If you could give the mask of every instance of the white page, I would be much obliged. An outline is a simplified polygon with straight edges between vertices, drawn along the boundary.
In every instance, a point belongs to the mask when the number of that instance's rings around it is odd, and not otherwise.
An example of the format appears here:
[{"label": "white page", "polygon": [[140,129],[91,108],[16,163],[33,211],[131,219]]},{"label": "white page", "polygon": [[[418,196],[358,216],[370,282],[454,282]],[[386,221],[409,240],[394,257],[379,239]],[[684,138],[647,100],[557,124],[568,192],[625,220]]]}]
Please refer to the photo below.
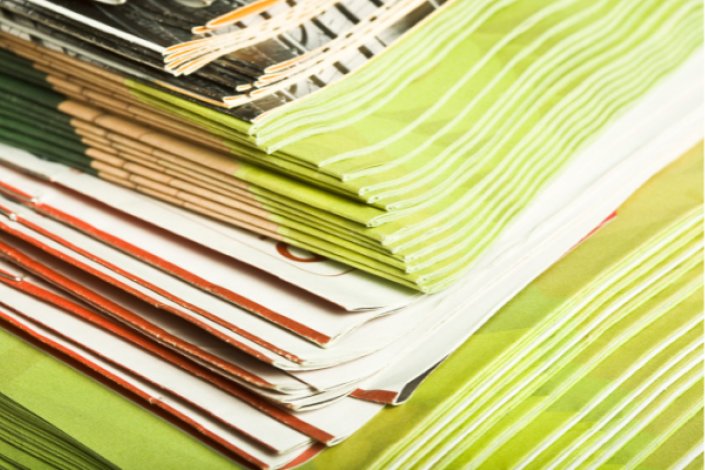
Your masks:
[{"label": "white page", "polygon": [[294,411],[308,411],[330,406],[348,396],[359,387],[355,384],[351,386],[340,387],[333,390],[321,392],[292,394],[278,394],[269,390],[257,390],[257,393],[269,400],[275,402],[288,409]]},{"label": "white page", "polygon": [[[263,346],[258,345],[255,340],[250,340],[242,335],[190,310],[175,302],[148,289],[126,277],[118,274],[101,264],[75,252],[45,235],[37,232],[28,227],[13,220],[19,217],[20,221],[24,215],[33,218],[35,222],[39,221],[44,226],[49,224],[48,232],[55,236],[56,232],[67,229],[67,227],[53,225],[50,219],[34,219],[35,214],[29,212],[24,208],[4,200],[0,203],[0,222],[6,225],[10,231],[16,235],[21,235],[25,240],[42,247],[45,250],[51,250],[66,261],[73,263],[77,259],[96,275],[102,274],[104,280],[118,285],[144,300],[169,312],[187,320],[226,341],[231,341],[233,345],[241,349],[270,362],[277,362],[290,367],[297,367],[294,363]],[[81,241],[92,243],[87,238]],[[277,328],[270,324],[270,328]],[[257,317],[251,316],[260,321]]]},{"label": "white page", "polygon": [[[103,259],[114,261],[121,257],[121,267],[131,266],[128,272],[139,273],[141,278],[153,282],[157,276],[162,278],[160,282],[167,292],[180,292],[182,297],[190,303],[208,312],[217,312],[221,316],[230,315],[231,324],[253,335],[260,344],[256,350],[266,355],[278,368],[291,369],[328,367],[369,354],[384,347],[400,337],[421,319],[429,316],[433,310],[427,306],[437,303],[442,295],[425,296],[418,302],[403,311],[404,317],[389,315],[364,325],[347,336],[333,348],[323,349],[229,303],[198,289],[192,289],[190,285],[99,242],[68,227],[35,213],[29,209],[9,201],[2,201],[1,205],[12,215],[0,215],[0,221],[13,230],[59,252],[64,256],[79,260],[92,269],[150,298],[154,304],[166,305],[186,319],[195,319],[201,326],[208,325],[209,331],[250,346],[253,342],[243,341],[243,336],[232,327],[226,328],[196,311],[187,308],[110,269],[104,265],[78,253],[51,238],[32,229],[20,221],[26,220],[42,228],[53,236],[70,239],[73,244],[98,255]],[[105,255],[110,251],[114,252],[112,257]]]},{"label": "white page", "polygon": [[[0,234],[0,241],[17,250],[47,268],[90,290],[91,298],[87,297],[71,286],[56,284],[62,288],[100,310],[155,340],[160,344],[176,351],[270,400],[296,411],[328,406],[348,395],[357,388],[357,383],[320,392],[287,374],[247,355],[177,317],[167,314],[100,280],[51,256],[32,246]],[[261,381],[254,381],[248,375],[225,372],[218,362],[204,360],[203,355],[189,353],[193,347],[211,354],[256,376]],[[97,303],[95,293],[125,309],[136,313],[160,330],[154,331],[123,317],[124,313],[109,307],[104,301]],[[0,257],[0,270],[19,277],[29,276],[29,272],[23,272],[15,265],[10,265]],[[47,283],[53,280],[47,276],[46,270],[39,274]],[[23,260],[13,257],[13,262],[23,266]],[[184,348],[183,343],[188,343]]]},{"label": "white page", "polygon": [[[161,310],[58,259],[33,246],[0,233],[0,241],[22,253],[43,266],[89,290],[90,294],[96,294],[150,323],[154,328],[147,329],[143,322],[138,323],[133,319],[125,316],[124,312],[114,308],[106,302],[98,304],[94,295],[89,299],[73,287],[62,285],[58,286],[98,309],[166,346],[195,360],[201,364],[259,392],[263,387],[300,396],[314,393],[313,389],[283,372],[246,354],[203,330],[175,316]],[[21,259],[13,258],[15,264],[31,271],[31,266],[25,265]],[[47,282],[53,282],[45,273],[36,273]],[[218,360],[234,365],[234,368],[225,368]],[[0,269],[6,269],[8,265],[0,259]],[[238,373],[235,367],[243,369],[245,373]],[[216,356],[211,360],[208,355]]]}]

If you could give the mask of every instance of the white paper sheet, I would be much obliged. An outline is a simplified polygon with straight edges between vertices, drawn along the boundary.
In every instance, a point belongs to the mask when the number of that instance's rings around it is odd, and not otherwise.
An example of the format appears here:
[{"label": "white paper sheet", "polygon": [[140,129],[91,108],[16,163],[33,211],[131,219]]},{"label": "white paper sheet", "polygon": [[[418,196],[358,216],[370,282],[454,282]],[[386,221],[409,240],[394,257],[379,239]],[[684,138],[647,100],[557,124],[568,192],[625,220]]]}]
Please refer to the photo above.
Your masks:
[{"label": "white paper sheet", "polygon": [[[2,201],[2,205],[11,215],[0,215],[0,221],[11,229],[44,246],[48,246],[65,257],[77,260],[84,265],[123,286],[128,286],[133,292],[138,293],[155,305],[166,306],[184,318],[207,327],[222,338],[239,342],[265,355],[278,367],[285,369],[318,368],[331,366],[369,354],[384,347],[400,337],[417,323],[419,318],[427,317],[433,311],[428,306],[438,302],[441,296],[425,296],[418,302],[403,311],[404,317],[389,315],[364,325],[347,336],[332,348],[324,349],[208,293],[192,287],[186,283],[78,232],[10,201]],[[103,260],[120,261],[120,267],[133,275],[154,283],[160,277],[159,285],[167,292],[177,292],[191,305],[201,309],[188,308],[146,287],[140,283],[109,268],[105,264],[78,253],[68,247],[68,240],[73,245],[97,255]],[[209,319],[204,312],[216,312],[232,326],[226,327]],[[33,229],[23,221],[42,227],[52,238]],[[247,341],[246,333],[251,334],[252,341]],[[63,243],[56,242],[55,237],[63,239]]]},{"label": "white paper sheet", "polygon": [[[239,350],[201,329],[196,327],[174,315],[167,313],[58,259],[27,243],[0,233],[0,241],[47,268],[88,290],[88,294],[50,278],[46,272],[36,273],[46,281],[55,283],[59,287],[90,304],[95,308],[161,343],[238,382],[255,390],[268,389],[300,395],[310,395],[314,390],[291,376]],[[32,266],[17,258],[12,258],[15,264],[27,270],[32,270]],[[0,258],[0,269],[5,269],[9,265]],[[137,323],[138,319],[148,322],[153,326],[148,329],[143,322]],[[98,302],[97,296],[102,297],[102,302]],[[130,315],[137,315],[137,320]],[[242,368],[244,373],[237,370]]]}]

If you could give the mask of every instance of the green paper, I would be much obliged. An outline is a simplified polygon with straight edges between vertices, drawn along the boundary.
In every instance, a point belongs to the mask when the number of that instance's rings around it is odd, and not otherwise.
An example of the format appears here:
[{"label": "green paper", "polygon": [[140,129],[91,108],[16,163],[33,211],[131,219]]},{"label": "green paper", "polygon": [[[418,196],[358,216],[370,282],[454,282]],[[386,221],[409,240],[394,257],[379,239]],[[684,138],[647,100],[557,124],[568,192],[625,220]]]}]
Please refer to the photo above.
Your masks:
[{"label": "green paper", "polygon": [[[702,150],[698,147],[657,175],[617,210],[617,218],[598,232],[532,283],[504,307],[432,374],[411,399],[399,408],[383,410],[376,419],[343,444],[328,450],[301,468],[306,470],[336,468],[341,470],[362,468],[371,469],[414,468],[405,453],[429,445],[434,434],[432,426],[443,416],[456,425],[455,407],[461,397],[491,377],[503,363],[527,346],[525,341],[541,321],[570,301],[596,289],[609,278],[608,274],[626,270],[625,274],[642,265],[629,263],[630,258],[635,260],[651,244],[658,254],[663,248],[658,241],[667,235],[676,233],[670,228],[687,214],[702,211]],[[602,407],[587,416],[574,429],[566,444],[590,429],[597,418],[611,409],[620,397],[618,393]],[[637,374],[622,385],[623,390],[632,390],[645,379],[644,375]],[[589,385],[590,380],[611,381],[613,377],[607,375],[588,379],[584,386]],[[559,445],[547,456],[542,456],[543,462],[556,456],[555,451],[565,448]],[[571,403],[562,402],[562,410]],[[505,458],[512,460],[512,454],[506,454]]]}]

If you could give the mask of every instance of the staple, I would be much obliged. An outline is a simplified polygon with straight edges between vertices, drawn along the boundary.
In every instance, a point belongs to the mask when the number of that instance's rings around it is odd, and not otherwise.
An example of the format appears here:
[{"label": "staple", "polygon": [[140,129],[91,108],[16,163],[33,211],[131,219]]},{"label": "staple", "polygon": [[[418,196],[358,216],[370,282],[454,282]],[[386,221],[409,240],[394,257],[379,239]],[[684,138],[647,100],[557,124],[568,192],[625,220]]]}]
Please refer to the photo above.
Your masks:
[{"label": "staple", "polygon": [[0,270],[0,277],[2,277],[10,280],[16,282],[20,282],[24,281],[24,277],[11,274],[6,272],[2,270]]},{"label": "staple", "polygon": [[18,218],[17,214],[6,208],[0,205],[0,213],[6,216],[6,217],[12,221],[17,222]]}]

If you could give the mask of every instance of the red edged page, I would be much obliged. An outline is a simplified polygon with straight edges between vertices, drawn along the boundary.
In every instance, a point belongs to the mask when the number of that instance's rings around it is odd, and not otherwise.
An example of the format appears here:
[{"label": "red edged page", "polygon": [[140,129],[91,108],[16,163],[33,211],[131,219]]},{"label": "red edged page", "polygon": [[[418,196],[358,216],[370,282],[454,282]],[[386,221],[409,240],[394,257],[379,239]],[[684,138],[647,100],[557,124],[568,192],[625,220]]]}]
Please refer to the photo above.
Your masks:
[{"label": "red edged page", "polygon": [[[22,173],[9,167],[0,165],[0,192],[46,216],[59,221],[165,272],[281,326],[317,344],[325,345],[336,341],[360,325],[378,316],[389,313],[395,309],[376,309],[351,313],[310,293],[178,236],[67,189]],[[276,251],[290,261],[305,265],[318,260],[312,256],[295,254],[284,242],[277,242]],[[146,279],[132,273],[132,278],[153,290],[158,289],[152,277]],[[83,254],[115,270],[115,265],[84,250]],[[162,288],[161,294],[171,296],[172,300],[184,302],[177,292],[167,292]],[[213,314],[213,319],[228,327],[226,320]]]},{"label": "red edged page", "polygon": [[195,328],[179,317],[164,312],[150,304],[130,295],[123,291],[15,237],[0,233],[0,253],[15,264],[64,290],[123,323],[180,353],[184,354],[217,372],[244,385],[286,393],[303,393],[312,389],[289,375],[242,352],[237,348],[200,328]]},{"label": "red edged page", "polygon": [[[101,315],[59,291],[38,280],[30,279],[26,273],[16,269],[21,275],[0,276],[0,283],[18,291],[17,295],[25,294],[26,298],[19,299],[11,296],[7,289],[0,303],[19,311],[23,304],[26,311],[30,305],[50,309],[58,317],[61,313],[66,317],[64,323],[80,318],[95,335],[104,335],[106,340],[115,339],[115,349],[110,351],[114,362],[121,364],[119,350],[123,347],[123,356],[128,349],[135,350],[136,354],[150,354],[156,357],[155,367],[174,368],[184,372],[173,372],[183,381],[192,376],[191,388],[203,383],[204,393],[217,389],[214,393],[215,399],[228,400],[227,396],[233,397],[231,403],[244,403],[297,431],[286,439],[303,442],[307,440],[294,437],[298,432],[324,443],[333,441],[335,437],[328,434],[263,399],[255,394],[170,349],[111,319]],[[236,422],[225,422],[244,432]],[[94,295],[94,301],[101,302],[106,300]],[[278,448],[270,443],[262,440],[263,444]],[[87,336],[84,331],[84,340],[79,344],[85,344]],[[6,253],[6,249],[0,242],[0,248]],[[37,319],[40,313],[34,313],[33,318]],[[247,409],[239,406],[240,412]],[[282,429],[275,425],[273,429]],[[31,298],[38,300],[31,303]],[[175,385],[183,383],[174,381]],[[279,451],[287,450],[279,447]]]},{"label": "red edged page", "polygon": [[[233,388],[240,393],[240,397],[248,401],[250,405],[256,407],[278,421],[285,423],[293,428],[330,445],[340,442],[349,436],[362,426],[378,412],[381,407],[377,405],[350,398],[345,397],[354,387],[327,393],[314,393],[310,395],[310,400],[306,395],[292,396],[291,405],[297,407],[306,406],[309,411],[301,414],[293,414],[270,404],[264,397],[268,399],[272,397],[254,389],[246,390],[241,388],[208,369],[200,370],[191,366],[192,370],[203,380],[216,387],[229,387],[226,391],[230,394],[234,393]],[[170,352],[178,357],[181,357],[161,342],[162,352],[157,352],[164,358]],[[19,285],[29,285],[28,280]],[[193,400],[201,400],[200,395]],[[5,249],[5,252],[12,254],[10,250]],[[180,388],[184,384],[177,384]],[[132,330],[123,326],[128,331]],[[185,367],[181,362],[180,367]]]}]

